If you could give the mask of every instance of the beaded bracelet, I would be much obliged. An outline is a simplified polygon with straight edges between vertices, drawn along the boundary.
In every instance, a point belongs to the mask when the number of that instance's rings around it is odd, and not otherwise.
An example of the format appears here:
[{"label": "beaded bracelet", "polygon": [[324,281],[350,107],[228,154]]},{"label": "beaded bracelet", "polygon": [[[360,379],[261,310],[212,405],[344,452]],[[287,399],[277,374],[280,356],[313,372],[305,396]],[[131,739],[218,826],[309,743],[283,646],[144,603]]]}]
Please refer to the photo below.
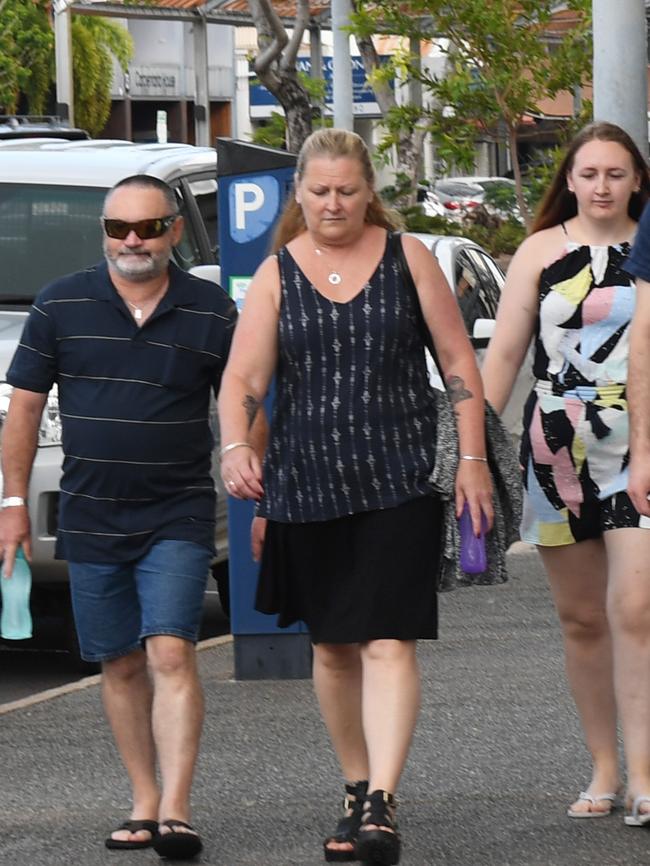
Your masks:
[{"label": "beaded bracelet", "polygon": [[488,458],[484,457],[469,455],[461,455],[459,459],[464,460],[477,461],[485,463],[488,463]]},{"label": "beaded bracelet", "polygon": [[220,460],[227,453],[232,450],[241,447],[245,447],[253,449],[253,446],[247,442],[242,441],[240,442],[234,442],[224,446],[220,449],[219,454]]}]

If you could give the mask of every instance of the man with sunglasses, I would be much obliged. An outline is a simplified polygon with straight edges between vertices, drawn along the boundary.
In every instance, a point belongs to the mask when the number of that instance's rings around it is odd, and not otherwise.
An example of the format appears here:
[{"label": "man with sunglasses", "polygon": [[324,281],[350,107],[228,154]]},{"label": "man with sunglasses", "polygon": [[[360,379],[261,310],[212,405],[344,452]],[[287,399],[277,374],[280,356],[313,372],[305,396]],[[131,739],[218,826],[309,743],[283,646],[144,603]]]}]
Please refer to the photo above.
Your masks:
[{"label": "man with sunglasses", "polygon": [[[68,560],[74,613],[83,659],[102,662],[104,706],[132,785],[133,801],[130,818],[106,838],[107,848],[154,848],[161,856],[182,859],[197,855],[203,844],[190,822],[190,791],[203,717],[203,699],[194,657],[205,585],[214,550],[215,489],[210,472],[213,441],[208,421],[210,389],[217,393],[236,318],[235,305],[221,288],[183,272],[169,259],[184,230],[173,190],[157,178],[140,175],[121,180],[107,195],[102,218],[105,262],[47,285],[36,299],[6,378],[14,389],[3,433],[2,464],[4,483],[0,530],[6,573],[11,573],[18,545],[30,556],[30,525],[26,499],[42,411],[53,383],[58,383],[64,454],[56,556]],[[156,780],[156,764],[160,767],[161,787]]]}]

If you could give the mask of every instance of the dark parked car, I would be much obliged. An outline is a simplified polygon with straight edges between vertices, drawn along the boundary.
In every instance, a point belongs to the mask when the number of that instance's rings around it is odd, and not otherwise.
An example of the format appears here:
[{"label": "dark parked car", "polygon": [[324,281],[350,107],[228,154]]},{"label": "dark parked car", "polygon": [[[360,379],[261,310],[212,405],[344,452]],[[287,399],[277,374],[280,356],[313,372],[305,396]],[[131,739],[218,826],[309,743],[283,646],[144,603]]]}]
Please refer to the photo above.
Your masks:
[{"label": "dark parked car", "polygon": [[90,139],[89,133],[82,129],[71,127],[60,118],[55,116],[9,115],[0,115],[0,140],[14,139],[52,138],[71,141],[76,140],[85,140]]}]

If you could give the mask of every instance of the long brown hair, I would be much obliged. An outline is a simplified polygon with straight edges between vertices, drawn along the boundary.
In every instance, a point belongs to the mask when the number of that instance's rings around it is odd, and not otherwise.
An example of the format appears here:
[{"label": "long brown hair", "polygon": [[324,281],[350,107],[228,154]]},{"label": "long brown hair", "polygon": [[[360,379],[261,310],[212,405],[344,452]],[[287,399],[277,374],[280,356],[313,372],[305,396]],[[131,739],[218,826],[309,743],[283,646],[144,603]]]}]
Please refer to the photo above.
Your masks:
[{"label": "long brown hair", "polygon": [[646,161],[630,136],[620,126],[607,122],[593,122],[582,129],[571,141],[564,158],[539,207],[532,228],[533,232],[559,225],[577,215],[577,203],[575,195],[568,190],[567,174],[572,170],[576,155],[583,145],[594,140],[619,143],[629,153],[640,181],[640,190],[631,194],[627,212],[631,218],[638,221],[650,196],[650,175]]},{"label": "long brown hair", "polygon": [[[357,134],[343,129],[323,128],[314,132],[304,141],[298,156],[294,181],[296,185],[301,181],[309,160],[315,157],[325,157],[333,159],[344,157],[356,159],[362,167],[363,175],[373,191],[373,196],[366,210],[365,222],[391,230],[401,227],[399,218],[388,210],[375,191],[375,174],[367,147],[362,138]],[[301,206],[296,202],[294,194],[290,194],[275,230],[271,252],[275,252],[307,229]]]}]

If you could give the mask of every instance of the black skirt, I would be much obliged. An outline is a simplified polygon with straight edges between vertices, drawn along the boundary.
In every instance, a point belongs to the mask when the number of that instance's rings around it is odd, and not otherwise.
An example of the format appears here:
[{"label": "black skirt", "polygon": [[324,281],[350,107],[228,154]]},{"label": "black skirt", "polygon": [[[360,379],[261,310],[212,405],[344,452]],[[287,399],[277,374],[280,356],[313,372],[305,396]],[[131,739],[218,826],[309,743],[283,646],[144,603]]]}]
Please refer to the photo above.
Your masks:
[{"label": "black skirt", "polygon": [[412,500],[394,508],[364,512],[327,521],[297,524],[268,521],[257,590],[256,609],[266,614],[278,614],[278,626],[284,627],[301,620],[307,625],[314,643],[353,643],[379,639],[415,640],[437,638],[437,588],[439,577],[441,546],[442,509],[438,498],[428,496]]}]

